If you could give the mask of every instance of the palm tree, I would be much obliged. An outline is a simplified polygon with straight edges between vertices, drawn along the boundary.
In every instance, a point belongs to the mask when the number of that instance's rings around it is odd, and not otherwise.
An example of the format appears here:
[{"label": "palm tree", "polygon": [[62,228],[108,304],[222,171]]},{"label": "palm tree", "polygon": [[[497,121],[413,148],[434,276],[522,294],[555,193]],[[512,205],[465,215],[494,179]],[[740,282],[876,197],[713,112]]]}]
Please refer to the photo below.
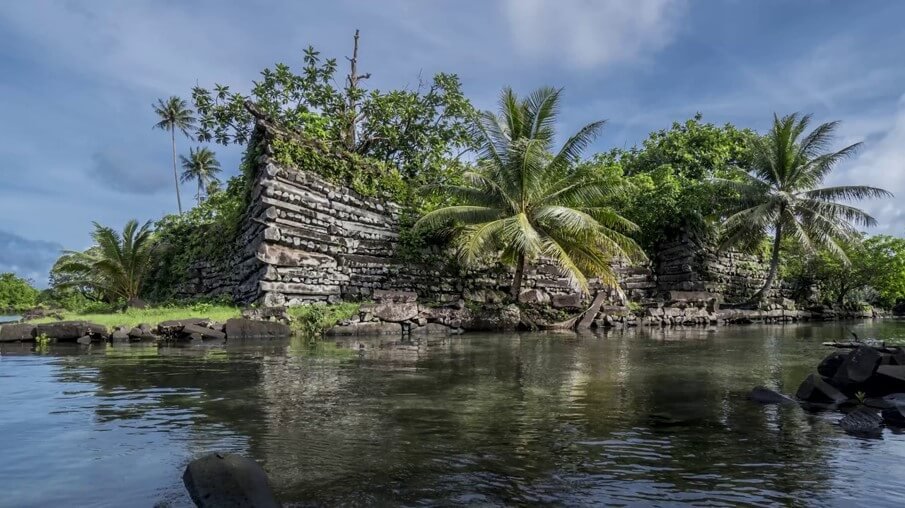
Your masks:
[{"label": "palm tree", "polygon": [[202,200],[202,196],[207,188],[219,184],[219,180],[216,175],[221,171],[220,164],[217,160],[213,151],[205,147],[195,149],[190,149],[189,158],[179,155],[184,171],[181,177],[182,182],[186,182],[194,180],[197,182],[196,200],[199,205]]},{"label": "palm tree", "polygon": [[128,303],[134,302],[140,295],[144,277],[150,265],[153,243],[150,220],[139,228],[137,220],[130,220],[124,227],[122,234],[95,222],[92,236],[96,245],[86,252],[66,251],[55,269],[72,276],[65,284],[73,286],[90,287],[105,295],[108,301],[124,300]]},{"label": "palm tree", "polygon": [[588,292],[587,276],[592,275],[611,285],[616,283],[610,262],[615,256],[641,260],[643,254],[637,244],[623,234],[637,229],[635,225],[617,214],[605,201],[619,190],[612,182],[604,181],[576,165],[583,150],[594,138],[605,122],[599,121],[585,126],[565,142],[558,152],[552,154],[555,122],[559,108],[560,90],[549,88],[538,89],[521,101],[511,89],[505,88],[501,95],[499,116],[488,111],[481,113],[475,126],[480,148],[476,170],[464,173],[464,185],[439,185],[440,189],[461,203],[430,212],[421,218],[416,226],[439,227],[452,221],[462,227],[459,233],[460,254],[467,263],[487,254],[500,255],[501,260],[516,267],[510,293],[515,298],[519,296],[526,263],[545,257],[556,261],[574,288]]},{"label": "palm tree", "polygon": [[175,134],[176,130],[180,130],[183,134],[191,139],[192,137],[189,131],[194,128],[196,120],[191,109],[188,106],[185,100],[175,96],[172,96],[166,100],[160,99],[153,106],[155,112],[158,116],[159,120],[153,127],[156,128],[169,131],[171,134],[174,178],[176,186],[176,191],[179,213],[182,213],[178,174],[176,160],[176,155]]},{"label": "palm tree", "polygon": [[827,151],[839,122],[823,123],[804,136],[811,119],[810,115],[791,114],[781,118],[775,115],[772,128],[765,136],[757,138],[752,143],[753,159],[752,168],[741,174],[742,182],[723,182],[741,192],[741,206],[724,223],[724,246],[747,244],[758,241],[769,231],[773,232],[772,255],[769,271],[763,287],[752,297],[752,301],[760,301],[771,290],[779,265],[782,240],[787,239],[800,244],[806,251],[813,252],[819,247],[823,247],[844,262],[849,262],[838,241],[854,239],[858,234],[855,225],[873,226],[877,221],[861,209],[839,202],[869,198],[890,197],[890,193],[880,188],[865,186],[852,186],[818,187],[838,163],[852,155],[860,147],[860,143],[853,144],[836,151]]}]

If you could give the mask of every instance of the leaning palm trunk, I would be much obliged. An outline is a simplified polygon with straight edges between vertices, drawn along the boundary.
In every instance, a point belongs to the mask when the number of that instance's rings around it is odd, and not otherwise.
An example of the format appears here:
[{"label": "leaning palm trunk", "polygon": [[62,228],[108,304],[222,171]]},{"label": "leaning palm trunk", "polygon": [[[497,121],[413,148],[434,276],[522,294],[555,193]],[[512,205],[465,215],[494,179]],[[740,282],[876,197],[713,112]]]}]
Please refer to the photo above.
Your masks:
[{"label": "leaning palm trunk", "polygon": [[771,260],[767,276],[763,286],[752,298],[752,302],[757,302],[762,301],[771,290],[777,274],[780,261],[780,251],[782,235],[782,224],[777,224],[775,228],[774,240],[772,247]]}]

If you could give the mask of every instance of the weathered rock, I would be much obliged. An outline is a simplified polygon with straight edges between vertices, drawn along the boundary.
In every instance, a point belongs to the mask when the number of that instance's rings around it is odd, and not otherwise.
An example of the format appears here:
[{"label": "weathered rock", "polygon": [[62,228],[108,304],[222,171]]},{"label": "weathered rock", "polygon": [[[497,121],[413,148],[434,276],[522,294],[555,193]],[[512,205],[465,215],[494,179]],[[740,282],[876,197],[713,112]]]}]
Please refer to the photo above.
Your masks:
[{"label": "weathered rock", "polygon": [[92,342],[92,337],[88,335],[76,339],[76,343],[83,345],[90,345]]},{"label": "weathered rock", "polygon": [[418,304],[413,302],[380,302],[373,309],[373,315],[383,321],[396,323],[410,320],[415,318],[419,312]]},{"label": "weathered rock", "polygon": [[36,325],[36,336],[43,335],[61,341],[74,341],[85,336],[90,336],[96,338],[100,338],[106,335],[107,331],[104,326],[84,321],[63,321],[59,322]]},{"label": "weathered rock", "polygon": [[159,334],[170,337],[176,336],[182,332],[184,327],[189,324],[200,326],[207,326],[210,322],[210,320],[205,318],[185,318],[187,319],[172,320],[164,321],[158,324],[157,329]]},{"label": "weathered rock", "polygon": [[182,330],[182,334],[187,334],[191,336],[195,335],[202,340],[222,340],[226,339],[226,334],[223,332],[214,330],[210,328],[192,324],[186,324]]},{"label": "weathered rock", "polygon": [[801,384],[796,393],[796,397],[801,400],[811,402],[818,402],[822,403],[827,402],[839,404],[846,401],[849,398],[843,393],[833,386],[826,382],[826,380],[820,376],[815,374],[810,374]]},{"label": "weathered rock", "polygon": [[874,410],[864,406],[859,406],[841,418],[839,423],[843,430],[849,433],[858,434],[874,434],[880,432],[883,418]]},{"label": "weathered rock", "polygon": [[159,337],[152,333],[150,326],[146,324],[142,324],[137,327],[132,328],[128,333],[129,337],[132,341],[148,341],[155,340]]},{"label": "weathered rock", "polygon": [[881,355],[874,347],[862,346],[850,352],[840,365],[832,379],[836,383],[840,385],[852,385],[866,382],[876,371],[880,361]]},{"label": "weathered rock", "polygon": [[417,301],[417,293],[410,291],[387,290],[375,289],[372,295],[372,299],[376,302],[380,303],[382,302],[411,303]]},{"label": "weathered rock", "polygon": [[818,366],[817,370],[820,375],[830,379],[835,375],[845,359],[848,357],[849,352],[843,352],[835,351],[823,359]]},{"label": "weathered rock", "polygon": [[326,331],[326,335],[331,336],[356,336],[379,335],[387,335],[402,336],[402,327],[400,323],[368,322],[359,322],[346,325],[338,325],[331,328]]},{"label": "weathered rock", "polygon": [[470,301],[478,303],[485,303],[492,304],[501,303],[506,300],[507,296],[504,292],[491,289],[482,289],[478,290],[466,290],[464,294],[465,301]]},{"label": "weathered rock", "polygon": [[753,389],[749,395],[749,399],[762,404],[796,404],[797,402],[790,397],[765,387],[758,386]]},{"label": "weathered rock", "polygon": [[227,321],[224,328],[227,340],[246,339],[272,339],[289,337],[291,333],[290,327],[282,323],[263,321],[256,321],[239,318],[232,318]]},{"label": "weathered rock", "polygon": [[0,342],[33,341],[36,335],[36,326],[26,323],[21,324],[8,324],[0,326]]},{"label": "weathered rock", "polygon": [[125,327],[116,327],[111,334],[110,337],[111,342],[117,343],[128,342],[130,341],[130,337],[128,331],[126,331]]},{"label": "weathered rock", "polygon": [[880,365],[877,369],[877,373],[884,376],[894,379],[898,381],[905,382],[905,365]]},{"label": "weathered rock", "polygon": [[183,475],[183,482],[196,506],[203,508],[214,507],[277,508],[280,506],[273,493],[265,471],[254,461],[236,454],[226,453],[211,453],[189,463]]},{"label": "weathered rock", "polygon": [[429,323],[425,325],[412,328],[411,333],[413,336],[436,335],[448,335],[455,332],[454,330],[447,326],[437,323]]},{"label": "weathered rock", "polygon": [[[602,291],[599,291],[596,295],[592,303],[581,318],[576,324],[576,328],[580,330],[583,329],[589,329],[596,318],[606,298],[606,294]],[[610,326],[612,326],[613,320],[609,315],[605,315],[605,320],[609,320]]]},{"label": "weathered rock", "polygon": [[881,411],[881,416],[884,422],[888,425],[899,427],[905,427],[905,407],[898,405],[894,405]]},{"label": "weathered rock", "polygon": [[520,303],[531,305],[548,305],[551,301],[551,297],[547,292],[541,289],[531,289],[524,291],[520,294],[518,299]]},{"label": "weathered rock", "polygon": [[273,320],[289,324],[292,320],[290,315],[288,313],[288,309],[284,306],[271,306],[269,307],[261,307],[245,309],[241,313],[243,318],[253,320]]},{"label": "weathered rock", "polygon": [[552,307],[559,309],[577,309],[581,308],[582,302],[582,295],[578,293],[572,293],[574,294],[558,295],[554,295],[552,298]]}]

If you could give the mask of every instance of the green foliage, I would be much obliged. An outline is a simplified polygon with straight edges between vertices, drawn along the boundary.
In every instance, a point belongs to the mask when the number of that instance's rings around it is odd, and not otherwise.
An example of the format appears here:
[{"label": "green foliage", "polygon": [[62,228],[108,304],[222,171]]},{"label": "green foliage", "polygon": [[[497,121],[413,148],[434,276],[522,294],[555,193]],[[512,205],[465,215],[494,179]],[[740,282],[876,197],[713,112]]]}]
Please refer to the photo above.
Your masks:
[{"label": "green foliage", "polygon": [[92,235],[96,246],[84,252],[67,251],[55,267],[56,270],[67,275],[67,280],[56,284],[65,287],[87,287],[104,298],[108,302],[128,302],[140,296],[145,278],[152,259],[153,238],[150,221],[139,227],[137,220],[130,220],[124,227],[121,234],[108,227],[95,223]]},{"label": "green foliage", "polygon": [[340,185],[348,186],[363,196],[384,198],[400,203],[409,202],[409,188],[397,170],[384,164],[341,149],[333,149],[323,141],[294,139],[290,140],[274,139],[271,145],[275,160],[280,164],[287,167],[293,167],[313,172],[322,176],[326,179]]},{"label": "green foliage", "polygon": [[185,282],[195,264],[201,262],[219,263],[231,253],[236,241],[242,216],[246,210],[246,176],[230,178],[225,190],[213,194],[199,205],[182,215],[168,215],[157,221],[155,235],[156,247],[145,293],[146,297],[153,301],[168,301],[173,299],[179,284]]},{"label": "green foliage", "polygon": [[610,262],[615,257],[634,259],[643,257],[636,244],[623,233],[635,230],[634,225],[617,214],[608,204],[608,200],[619,193],[619,182],[605,179],[576,165],[582,151],[595,137],[604,122],[591,123],[569,138],[556,154],[551,154],[560,95],[560,90],[540,88],[522,100],[508,87],[502,92],[500,114],[482,113],[477,127],[480,146],[478,168],[463,175],[463,185],[440,183],[437,187],[458,203],[425,214],[417,224],[432,228],[452,223],[459,226],[458,235],[461,258],[468,264],[486,256],[495,256],[516,267],[511,293],[518,296],[525,264],[541,256],[549,257],[556,261],[574,287],[587,292],[587,275],[597,276],[609,284],[616,284]]},{"label": "green foliage", "polygon": [[341,302],[332,304],[314,304],[291,307],[287,310],[293,319],[292,326],[294,331],[310,338],[321,336],[328,329],[341,321],[352,318],[358,314],[361,303]]},{"label": "green foliage", "polygon": [[196,135],[199,140],[225,144],[249,142],[253,131],[253,118],[244,105],[250,99],[267,115],[282,126],[312,140],[318,140],[373,159],[394,168],[409,181],[427,182],[445,178],[451,161],[456,161],[472,144],[468,123],[474,110],[462,92],[458,76],[438,73],[427,86],[421,82],[415,90],[368,91],[359,84],[370,75],[346,76],[344,89],[336,86],[337,64],[335,59],[323,59],[312,46],[303,52],[302,66],[298,74],[282,62],[264,69],[248,94],[233,91],[229,86],[217,84],[211,89],[196,86],[191,95],[200,119]]},{"label": "green foliage", "polygon": [[733,194],[714,192],[713,178],[732,178],[733,167],[747,167],[751,159],[749,144],[755,134],[749,130],[738,129],[731,125],[718,126],[703,122],[700,114],[683,123],[674,123],[670,129],[653,132],[639,147],[628,150],[615,149],[595,156],[586,164],[607,178],[624,177],[631,190],[616,204],[625,217],[638,225],[637,241],[650,254],[655,253],[660,242],[673,240],[685,232],[701,238],[709,238]]},{"label": "green foliage", "polygon": [[822,124],[805,136],[811,117],[793,114],[780,118],[775,115],[772,129],[763,137],[755,138],[752,144],[752,163],[748,172],[739,172],[740,181],[723,180],[723,188],[740,193],[740,198],[734,213],[724,221],[724,245],[750,245],[772,231],[774,238],[770,271],[764,285],[753,298],[760,299],[769,292],[778,268],[784,239],[794,242],[810,253],[822,248],[845,263],[849,260],[839,242],[856,240],[858,233],[856,225],[872,226],[877,223],[871,216],[859,209],[841,202],[868,198],[892,196],[886,190],[865,186],[845,186],[818,188],[838,163],[853,154],[860,144],[854,144],[833,152],[826,152],[838,123],[834,122]]},{"label": "green foliage", "polygon": [[7,310],[24,310],[32,308],[37,304],[39,294],[38,290],[34,288],[28,280],[21,278],[12,273],[2,273],[0,276],[0,311]]},{"label": "green foliage", "polygon": [[812,286],[818,287],[826,303],[841,306],[863,301],[888,309],[905,299],[905,239],[882,235],[838,243],[847,257],[848,262],[826,249],[810,254],[792,244],[788,246],[788,255],[784,267],[784,277],[802,293]]},{"label": "green foliage", "polygon": [[40,333],[35,339],[36,347],[39,348],[44,348],[48,346],[53,340],[44,333]]},{"label": "green foliage", "polygon": [[[77,312],[64,312],[62,316],[64,320],[83,320],[95,323],[110,328],[117,326],[134,327],[142,323],[155,324],[168,320],[183,319],[190,317],[206,318],[215,321],[223,322],[228,319],[241,317],[241,309],[232,305],[217,303],[174,303],[140,309],[136,308],[118,309],[103,308],[87,309]],[[55,318],[50,317],[34,321],[34,323],[53,322]]]}]

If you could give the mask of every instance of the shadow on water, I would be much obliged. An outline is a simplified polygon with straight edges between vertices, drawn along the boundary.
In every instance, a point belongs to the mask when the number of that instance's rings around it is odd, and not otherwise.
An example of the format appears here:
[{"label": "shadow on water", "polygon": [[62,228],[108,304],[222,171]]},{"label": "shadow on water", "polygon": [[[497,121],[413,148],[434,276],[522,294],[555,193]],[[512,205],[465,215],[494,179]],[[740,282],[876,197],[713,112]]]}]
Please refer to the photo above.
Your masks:
[{"label": "shadow on water", "polygon": [[[792,392],[824,354],[820,341],[844,337],[851,325],[790,325],[671,330],[631,330],[601,334],[490,334],[410,341],[377,339],[327,341],[312,345],[300,339],[268,343],[186,348],[129,347],[80,349],[55,346],[46,356],[3,346],[0,379],[32,376],[37,389],[19,395],[0,394],[3,407],[19,401],[26,412],[43,410],[48,428],[78,427],[78,438],[93,440],[94,447],[57,446],[57,461],[73,460],[77,451],[97,457],[83,471],[85,478],[122,466],[139,454],[147,454],[148,469],[107,492],[75,488],[30,498],[36,506],[64,500],[75,503],[106,494],[124,500],[187,502],[180,484],[181,467],[193,456],[211,449],[226,449],[254,457],[267,469],[278,496],[285,502],[307,504],[453,504],[464,503],[649,504],[666,503],[846,505],[845,499],[893,505],[896,491],[905,490],[905,478],[890,473],[905,456],[905,436],[887,431],[881,440],[860,440],[842,434],[834,423],[837,415],[806,412],[796,406],[759,406],[746,400],[746,393],[757,384]],[[42,462],[16,440],[16,421],[0,415],[0,444],[25,464],[17,472],[24,487],[40,484]],[[905,332],[901,323],[858,325],[862,333],[879,335]],[[33,408],[23,399],[61,392]],[[0,479],[13,470],[0,465]]]}]

